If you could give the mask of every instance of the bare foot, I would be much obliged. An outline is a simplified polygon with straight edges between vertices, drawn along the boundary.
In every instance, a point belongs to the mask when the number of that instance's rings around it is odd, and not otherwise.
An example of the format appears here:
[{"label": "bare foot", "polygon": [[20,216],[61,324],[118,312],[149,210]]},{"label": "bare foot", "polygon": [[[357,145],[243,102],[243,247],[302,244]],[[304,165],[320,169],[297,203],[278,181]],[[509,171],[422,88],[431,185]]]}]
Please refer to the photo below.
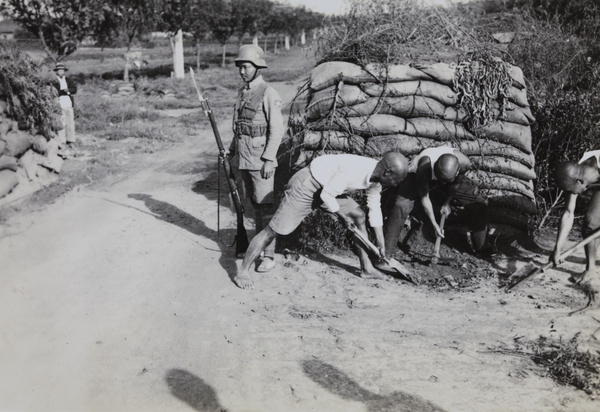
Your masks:
[{"label": "bare foot", "polygon": [[593,277],[593,270],[587,270],[579,274],[574,274],[570,276],[569,281],[576,284],[580,284],[580,283],[588,281],[589,279]]},{"label": "bare foot", "polygon": [[247,274],[238,273],[233,279],[233,280],[237,286],[241,288],[246,290],[251,289],[253,289],[253,283],[249,274],[245,273]]},{"label": "bare foot", "polygon": [[366,269],[361,272],[360,277],[364,279],[370,279],[389,280],[393,280],[393,277],[382,272],[374,268],[367,270]]}]

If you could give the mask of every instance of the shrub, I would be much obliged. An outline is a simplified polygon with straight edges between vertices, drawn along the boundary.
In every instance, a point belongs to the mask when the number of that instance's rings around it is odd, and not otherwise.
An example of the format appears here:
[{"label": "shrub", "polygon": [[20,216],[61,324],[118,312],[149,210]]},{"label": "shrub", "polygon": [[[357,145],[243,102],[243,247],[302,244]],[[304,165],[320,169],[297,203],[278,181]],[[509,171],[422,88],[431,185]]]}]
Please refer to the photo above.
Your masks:
[{"label": "shrub", "polygon": [[0,45],[0,97],[6,97],[8,104],[8,115],[20,123],[36,129],[48,139],[54,135],[52,122],[54,115],[60,114],[60,107],[53,93],[53,88],[48,85],[48,81],[39,74],[40,65],[24,53],[15,48],[9,50]]}]

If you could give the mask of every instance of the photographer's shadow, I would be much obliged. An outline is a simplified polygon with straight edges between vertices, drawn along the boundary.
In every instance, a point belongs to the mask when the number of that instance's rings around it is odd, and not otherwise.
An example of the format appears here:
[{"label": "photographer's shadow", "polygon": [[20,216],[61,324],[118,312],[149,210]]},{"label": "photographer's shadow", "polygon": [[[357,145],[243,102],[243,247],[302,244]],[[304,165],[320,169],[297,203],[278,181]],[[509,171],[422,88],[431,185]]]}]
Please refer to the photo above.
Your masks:
[{"label": "photographer's shadow", "polygon": [[444,410],[425,400],[418,396],[409,394],[404,392],[394,392],[388,396],[384,396],[373,393],[363,388],[338,369],[326,363],[316,360],[308,360],[301,363],[305,374],[316,383],[333,394],[345,399],[363,403],[369,412],[443,412]]},{"label": "photographer's shadow", "polygon": [[236,274],[236,266],[231,264],[231,261],[234,257],[234,253],[229,247],[219,240],[219,236],[223,235],[227,238],[234,239],[235,233],[235,229],[224,229],[219,233],[215,230],[210,228],[201,220],[171,204],[163,201],[158,200],[147,194],[135,193],[127,195],[129,198],[142,201],[150,212],[149,214],[157,219],[181,228],[195,235],[210,239],[215,241],[220,253],[219,263],[226,271],[231,280]]},{"label": "photographer's shadow", "polygon": [[226,412],[227,410],[221,406],[215,390],[202,379],[185,370],[179,369],[170,369],[164,378],[171,392],[175,397],[184,402],[197,411],[202,412]]}]

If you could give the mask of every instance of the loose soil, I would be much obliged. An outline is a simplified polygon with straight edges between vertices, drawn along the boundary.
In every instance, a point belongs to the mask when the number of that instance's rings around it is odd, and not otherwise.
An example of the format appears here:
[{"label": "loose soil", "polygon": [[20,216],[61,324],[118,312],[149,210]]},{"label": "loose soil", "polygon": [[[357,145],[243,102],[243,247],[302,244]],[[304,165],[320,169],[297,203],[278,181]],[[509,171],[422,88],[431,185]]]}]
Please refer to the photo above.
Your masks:
[{"label": "loose soil", "polygon": [[[515,342],[545,337],[568,340],[580,332],[580,349],[597,353],[598,306],[568,316],[588,302],[585,294],[569,285],[568,276],[583,269],[583,252],[576,253],[560,268],[541,273],[508,292],[501,286],[509,274],[529,261],[544,263],[553,243],[553,233],[540,234],[532,246],[522,237],[499,230],[496,237],[497,254],[484,260],[473,256],[459,227],[449,227],[440,263],[432,267],[428,257],[433,244],[417,235],[408,255],[398,253],[400,259],[425,279],[419,287],[399,279],[392,281],[364,280],[358,277],[358,259],[348,252],[288,251],[278,254],[276,270],[255,276],[255,290],[239,290],[231,280],[239,263],[228,243],[235,233],[235,223],[224,192],[218,209],[217,157],[213,136],[207,122],[177,143],[142,141],[132,138],[120,141],[106,141],[84,135],[57,183],[27,198],[1,207],[0,246],[2,285],[0,292],[0,411],[231,411],[598,411],[596,398],[571,387],[559,386],[528,358],[497,349],[512,348]],[[274,83],[286,101],[291,101],[298,83]],[[219,126],[226,140],[230,122],[222,118]],[[254,227],[249,216],[246,227]]]}]

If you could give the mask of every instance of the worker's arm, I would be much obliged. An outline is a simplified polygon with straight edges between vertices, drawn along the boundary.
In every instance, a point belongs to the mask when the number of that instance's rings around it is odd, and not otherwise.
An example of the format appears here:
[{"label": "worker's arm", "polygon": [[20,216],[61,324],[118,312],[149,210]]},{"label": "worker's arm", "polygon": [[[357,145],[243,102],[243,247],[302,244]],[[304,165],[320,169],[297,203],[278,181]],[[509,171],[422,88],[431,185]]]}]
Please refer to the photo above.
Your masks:
[{"label": "worker's arm", "polygon": [[267,122],[267,139],[264,151],[261,158],[264,162],[261,172],[261,176],[265,179],[269,178],[274,174],[277,164],[276,159],[277,153],[285,131],[283,119],[281,111],[282,101],[275,89],[269,87],[265,93],[263,101],[263,108]]},{"label": "worker's arm", "polygon": [[449,183],[446,190],[446,197],[444,203],[442,204],[440,212],[442,216],[448,217],[451,213],[451,209],[450,205],[452,200],[456,194],[464,178],[464,174],[459,174],[452,183]]},{"label": "worker's arm", "polygon": [[555,265],[559,265],[561,262],[560,256],[568,237],[568,235],[573,226],[575,207],[577,198],[577,194],[570,193],[566,201],[566,205],[560,221],[556,244],[551,256],[551,258]]},{"label": "worker's arm", "polygon": [[424,156],[419,161],[416,172],[416,181],[419,198],[426,215],[432,224],[437,236],[443,238],[443,233],[436,220],[431,201],[429,195],[430,183],[432,176],[432,170],[430,158],[428,156]]}]

